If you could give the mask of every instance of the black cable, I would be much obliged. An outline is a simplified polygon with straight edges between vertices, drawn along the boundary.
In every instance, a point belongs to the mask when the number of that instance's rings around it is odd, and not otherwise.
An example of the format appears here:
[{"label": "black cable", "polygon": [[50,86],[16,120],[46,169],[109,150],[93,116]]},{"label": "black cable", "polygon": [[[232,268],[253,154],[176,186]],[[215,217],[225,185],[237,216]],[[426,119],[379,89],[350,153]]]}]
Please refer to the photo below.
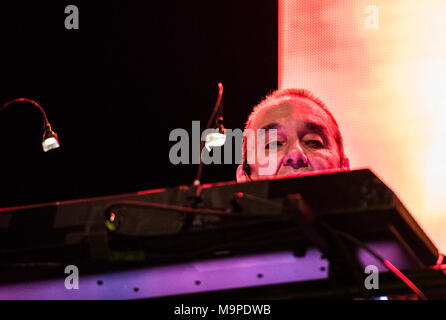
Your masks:
[{"label": "black cable", "polygon": [[162,210],[179,212],[189,214],[196,214],[219,215],[226,215],[230,213],[229,211],[225,210],[213,209],[195,208],[173,205],[169,205],[158,203],[148,202],[144,201],[122,200],[117,202],[109,204],[104,211],[107,213],[111,212],[113,208],[118,207],[126,206],[130,206],[146,208],[153,208]]},{"label": "black cable", "polygon": [[[330,227],[323,223],[317,222],[320,226],[326,229],[325,232],[327,232],[333,242],[334,248],[339,250],[343,258],[343,263],[344,261],[351,272],[358,289],[365,296],[369,296],[363,285],[361,274],[359,268],[358,269],[359,264],[355,257],[349,248],[348,249],[341,237]],[[336,266],[338,263],[332,256],[330,261],[334,262]]]},{"label": "black cable", "polygon": [[[218,250],[226,249],[230,246],[237,246],[240,244],[245,244],[263,238],[269,238],[279,236],[284,233],[296,230],[298,229],[294,226],[285,229],[277,230],[272,231],[263,233],[257,233],[253,235],[246,236],[242,236],[236,239],[232,239],[228,241],[214,245],[206,247],[202,249],[187,252],[167,253],[145,253],[146,258],[172,258],[189,259],[198,258],[205,254],[214,252]],[[48,266],[53,266],[66,265],[58,262],[42,262],[36,263],[30,262],[32,263],[0,263],[0,267],[28,267],[37,265]]]},{"label": "black cable", "polygon": [[[342,252],[344,256],[347,260],[347,263],[352,270],[357,281],[358,281],[357,276],[358,277],[356,270],[353,265],[354,264],[351,259],[351,255],[337,236],[343,237],[357,246],[363,248],[379,261],[387,268],[397,276],[406,285],[422,300],[427,300],[427,297],[412,282],[388,260],[383,258],[363,242],[347,233],[338,230],[321,221],[318,221],[319,225],[323,227],[332,234],[332,238],[336,241],[336,245]],[[270,202],[271,205],[276,206],[280,206],[272,201],[266,199],[262,199],[263,202]],[[254,196],[244,194],[245,197],[249,196],[252,199],[259,198]]]},{"label": "black cable", "polygon": [[344,238],[348,240],[357,246],[362,248],[365,250],[392,272],[406,285],[422,300],[427,300],[427,298],[421,290],[419,290],[417,286],[411,281],[388,260],[383,258],[363,242],[351,235],[345,232],[335,229],[324,223],[321,223],[327,228],[332,229],[335,233]]}]

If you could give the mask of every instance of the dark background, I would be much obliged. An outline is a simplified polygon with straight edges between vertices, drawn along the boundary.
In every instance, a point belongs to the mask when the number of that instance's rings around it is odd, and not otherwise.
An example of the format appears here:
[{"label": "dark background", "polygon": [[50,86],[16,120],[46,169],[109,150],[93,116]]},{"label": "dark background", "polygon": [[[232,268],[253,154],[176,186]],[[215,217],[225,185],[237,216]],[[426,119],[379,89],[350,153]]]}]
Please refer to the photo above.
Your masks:
[{"label": "dark background", "polygon": [[[16,104],[0,113],[0,207],[123,193],[193,183],[198,165],[172,165],[169,161],[169,150],[175,143],[169,141],[169,132],[175,128],[184,128],[191,134],[192,120],[200,120],[203,131],[217,97],[217,84],[220,80],[224,86],[224,115],[226,128],[242,128],[251,109],[262,97],[277,87],[277,1],[263,1],[261,6],[255,1],[170,1],[2,1],[0,5],[0,72],[1,76],[0,103],[23,96],[37,101],[46,111],[53,128],[59,135],[61,148],[44,153],[41,147],[43,130],[41,116],[36,108],[27,104]],[[202,182],[228,181],[235,178],[236,165],[204,166]],[[66,30],[64,8],[71,3],[79,8],[79,30]]]}]

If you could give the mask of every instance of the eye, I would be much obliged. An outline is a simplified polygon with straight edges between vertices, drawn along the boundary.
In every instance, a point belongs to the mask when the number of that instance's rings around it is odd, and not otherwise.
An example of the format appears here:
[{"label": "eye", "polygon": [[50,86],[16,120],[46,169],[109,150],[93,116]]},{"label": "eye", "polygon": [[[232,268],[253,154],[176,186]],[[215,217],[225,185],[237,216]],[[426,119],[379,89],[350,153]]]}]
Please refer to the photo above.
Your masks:
[{"label": "eye", "polygon": [[306,133],[302,138],[302,143],[307,147],[313,149],[321,149],[326,147],[324,140],[319,134],[313,133]]},{"label": "eye", "polygon": [[306,139],[305,144],[308,146],[315,149],[319,149],[324,147],[323,143],[321,141],[317,140],[307,140]]},{"label": "eye", "polygon": [[269,143],[265,146],[265,150],[266,148],[267,150],[271,147],[275,147],[276,148],[283,145],[283,143],[279,141],[273,141]]}]

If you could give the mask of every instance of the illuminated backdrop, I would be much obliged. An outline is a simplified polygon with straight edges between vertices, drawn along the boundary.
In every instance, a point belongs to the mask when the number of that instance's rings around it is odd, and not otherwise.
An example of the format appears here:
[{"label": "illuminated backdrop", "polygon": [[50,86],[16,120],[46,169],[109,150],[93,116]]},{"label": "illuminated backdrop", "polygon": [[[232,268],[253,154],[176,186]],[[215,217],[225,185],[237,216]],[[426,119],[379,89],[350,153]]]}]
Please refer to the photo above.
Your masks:
[{"label": "illuminated backdrop", "polygon": [[442,0],[353,0],[337,1],[329,0],[315,1],[279,0],[279,55],[278,88],[296,87],[310,89],[326,103],[337,119],[345,140],[345,147],[352,168],[369,167],[393,189],[441,251],[446,251],[446,186],[446,19],[446,1]]}]

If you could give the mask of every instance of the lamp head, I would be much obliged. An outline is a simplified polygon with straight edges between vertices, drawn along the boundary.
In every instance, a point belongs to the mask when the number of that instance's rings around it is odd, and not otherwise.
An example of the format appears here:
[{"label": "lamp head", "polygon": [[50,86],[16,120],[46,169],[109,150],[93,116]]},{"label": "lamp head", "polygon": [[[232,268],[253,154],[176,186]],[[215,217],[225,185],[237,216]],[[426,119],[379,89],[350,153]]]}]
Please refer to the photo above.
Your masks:
[{"label": "lamp head", "polygon": [[60,145],[57,134],[50,128],[52,127],[48,125],[45,127],[45,131],[43,136],[42,145],[44,152],[46,152],[50,150],[55,149],[60,147]]},{"label": "lamp head", "polygon": [[24,98],[19,98],[7,102],[0,106],[0,111],[2,111],[11,105],[15,103],[24,102],[29,103],[39,109],[42,116],[43,123],[44,129],[44,133],[42,143],[43,150],[46,152],[50,150],[55,149],[60,147],[60,145],[57,134],[53,131],[52,131],[50,123],[49,123],[45,112],[41,106],[36,102],[30,99]]},{"label": "lamp head", "polygon": [[216,122],[216,127],[217,125],[216,131],[211,133],[206,136],[205,141],[205,146],[209,152],[211,147],[220,147],[224,145],[226,140],[225,129],[223,125],[223,117],[219,117]]}]

